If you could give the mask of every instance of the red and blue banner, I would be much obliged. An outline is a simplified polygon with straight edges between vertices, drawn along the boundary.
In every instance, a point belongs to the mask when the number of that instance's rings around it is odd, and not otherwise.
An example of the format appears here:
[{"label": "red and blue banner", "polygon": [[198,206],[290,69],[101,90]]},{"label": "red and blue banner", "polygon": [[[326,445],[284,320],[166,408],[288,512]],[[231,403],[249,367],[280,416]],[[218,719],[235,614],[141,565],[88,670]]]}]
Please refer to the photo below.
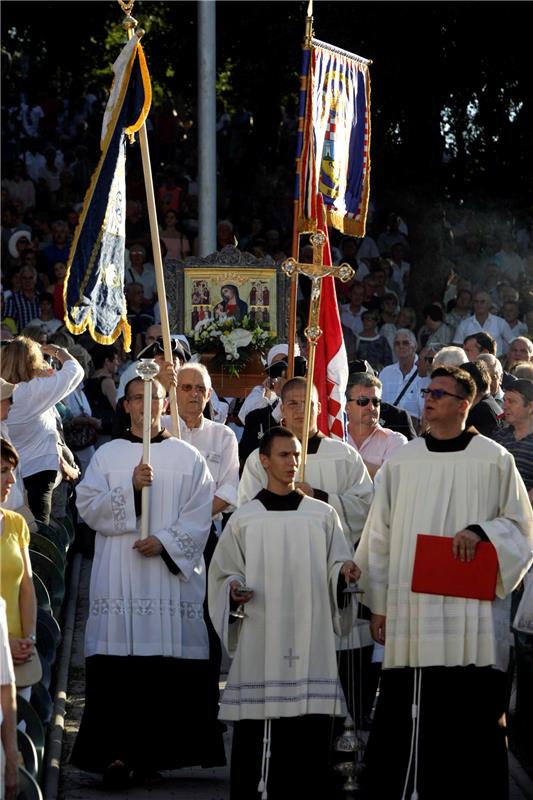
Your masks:
[{"label": "red and blue banner", "polygon": [[113,66],[114,79],[104,117],[101,142],[101,156],[85,198],[69,257],[64,287],[65,325],[72,333],[78,334],[88,329],[93,339],[102,344],[111,344],[123,333],[124,348],[129,351],[131,344],[131,331],[128,323],[124,287],[125,223],[126,189],[125,182],[126,140],[142,127],[149,111],[151,102],[151,85],[144,54],[138,38],[135,34],[125,46]]},{"label": "red and blue banner", "polygon": [[303,51],[302,72],[300,78],[300,114],[297,147],[297,180],[295,197],[297,204],[297,223],[299,232],[315,230],[318,213],[318,197],[321,196],[326,212],[328,225],[344,233],[360,237],[365,235],[370,183],[370,81],[368,61],[359,57],[313,39],[311,48]]}]

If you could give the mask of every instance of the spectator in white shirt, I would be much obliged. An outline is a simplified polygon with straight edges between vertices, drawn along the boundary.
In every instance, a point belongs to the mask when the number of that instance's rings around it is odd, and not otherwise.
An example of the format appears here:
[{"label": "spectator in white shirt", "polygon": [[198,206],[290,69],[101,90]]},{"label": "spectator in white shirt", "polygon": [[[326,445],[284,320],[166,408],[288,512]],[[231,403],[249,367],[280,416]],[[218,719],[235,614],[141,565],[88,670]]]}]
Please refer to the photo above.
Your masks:
[{"label": "spectator in white shirt", "polygon": [[[34,341],[20,336],[2,347],[2,378],[16,385],[7,420],[9,436],[20,457],[21,472],[28,495],[28,504],[36,520],[49,524],[53,488],[60,482],[60,469],[62,465],[62,457],[59,445],[59,416],[54,406],[78,386],[83,378],[83,368],[66,350],[51,344],[40,346]],[[44,359],[45,354],[62,364],[60,372],[50,368]]]},{"label": "spectator in white shirt", "polygon": [[515,250],[514,240],[510,237],[505,237],[502,242],[501,250],[494,255],[494,260],[504,275],[510,279],[513,283],[517,283],[521,274],[525,272],[525,266],[522,259]]},{"label": "spectator in white shirt", "polygon": [[453,343],[461,346],[469,334],[484,331],[491,334],[495,340],[497,349],[496,355],[500,356],[506,353],[513,337],[511,330],[507,322],[500,317],[490,314],[489,310],[492,303],[491,297],[487,292],[478,290],[474,295],[474,314],[461,322],[456,329],[453,339]]},{"label": "spectator in white shirt", "polygon": [[351,300],[349,305],[341,307],[341,311],[340,315],[342,325],[349,329],[356,336],[361,333],[363,326],[361,315],[367,310],[363,304],[364,290],[362,283],[357,281],[351,286]]},{"label": "spectator in white shirt", "polygon": [[397,363],[391,364],[382,370],[379,377],[382,383],[382,396],[383,400],[406,411],[418,420],[418,406],[416,394],[417,360],[416,352],[417,344],[416,338],[413,332],[406,328],[399,328],[396,332],[394,339],[394,352],[398,359]]},{"label": "spectator in white shirt", "polygon": [[504,302],[502,309],[502,317],[508,324],[511,330],[513,337],[518,337],[528,333],[528,327],[526,323],[519,320],[519,303],[513,300],[508,300]]},{"label": "spectator in white shirt", "polygon": [[44,292],[39,297],[39,308],[40,312],[39,316],[30,321],[28,325],[40,325],[46,329],[48,335],[51,335],[56,332],[59,328],[63,327],[64,322],[54,317],[53,304],[53,296],[49,293]]}]

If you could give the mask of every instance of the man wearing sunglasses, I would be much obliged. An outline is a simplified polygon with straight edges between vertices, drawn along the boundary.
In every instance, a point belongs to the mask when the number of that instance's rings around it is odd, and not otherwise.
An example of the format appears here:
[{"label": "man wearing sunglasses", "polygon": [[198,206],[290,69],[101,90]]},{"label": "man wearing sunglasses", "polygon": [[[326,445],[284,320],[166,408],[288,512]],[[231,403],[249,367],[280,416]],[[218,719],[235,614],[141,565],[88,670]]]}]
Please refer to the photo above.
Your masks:
[{"label": "man wearing sunglasses", "polygon": [[[365,755],[366,770],[362,778],[366,797],[393,798],[418,796],[434,800],[480,798],[503,800],[509,796],[505,737],[506,675],[509,659],[510,595],[532,563],[533,515],[527,491],[508,451],[464,424],[477,390],[471,376],[456,366],[435,368],[425,392],[425,417],[430,431],[397,450],[383,465],[377,476],[374,501],[357,551],[357,562],[362,574],[360,582],[372,613],[371,630],[376,643],[384,645],[383,671],[373,725]],[[484,540],[494,545],[498,561],[496,597],[493,601],[411,591],[411,585],[418,534],[448,537],[451,553],[460,563],[476,560],[478,544]],[[468,754],[468,769],[462,756],[456,754]]]},{"label": "man wearing sunglasses", "polygon": [[359,373],[351,376],[346,395],[346,409],[348,420],[348,434],[347,441],[359,452],[372,479],[381,465],[398,448],[407,442],[407,438],[400,433],[385,428],[380,425],[381,396],[382,388],[381,381],[376,377],[367,373]]}]

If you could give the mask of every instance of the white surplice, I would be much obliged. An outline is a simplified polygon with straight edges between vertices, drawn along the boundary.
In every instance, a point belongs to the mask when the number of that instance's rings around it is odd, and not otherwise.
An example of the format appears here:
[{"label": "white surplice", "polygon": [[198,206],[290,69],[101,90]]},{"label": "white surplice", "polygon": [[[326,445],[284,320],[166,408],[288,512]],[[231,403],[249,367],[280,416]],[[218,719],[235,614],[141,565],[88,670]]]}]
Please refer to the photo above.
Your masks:
[{"label": "white surplice", "polygon": [[[228,504],[227,513],[231,512],[237,504],[237,492],[239,481],[239,468],[238,445],[236,435],[227,425],[209,420],[202,416],[199,427],[189,428],[184,420],[180,417],[180,428],[181,440],[187,442],[198,450],[205,459],[215,483],[214,495]],[[164,415],[161,422],[168,430],[172,430],[172,421],[170,416]]]},{"label": "white surplice", "polygon": [[[308,455],[305,471],[305,481],[312,487],[328,494],[327,502],[337,511],[344,532],[349,542],[355,546],[359,539],[368,514],[373,495],[373,483],[361,457],[353,447],[341,441],[322,437],[317,453]],[[267,474],[260,462],[259,450],[255,449],[246,461],[239,486],[239,505],[252,500],[260,490],[267,487]]]},{"label": "white surplice", "polygon": [[[304,496],[297,510],[269,511],[258,499],[244,505],[232,515],[216,547],[209,570],[209,607],[211,619],[226,649],[233,659],[221,703],[220,718],[228,720],[260,719],[318,714],[337,715],[342,713],[343,697],[338,680],[334,633],[345,634],[352,624],[352,606],[340,611],[337,605],[337,584],[342,563],[351,558],[350,549],[342,532],[336,512],[325,503]],[[236,579],[253,589],[254,597],[245,606],[246,618],[229,624],[229,584]]]},{"label": "white surplice", "polygon": [[208,659],[208,639],[202,608],[206,584],[203,550],[210,530],[213,482],[204,459],[194,447],[174,438],[151,444],[150,462],[155,473],[150,493],[150,533],[159,539],[170,557],[180,570],[177,576],[171,573],[161,557],[145,557],[131,547],[140,536],[140,519],[136,515],[132,479],[133,469],[142,459],[142,444],[122,439],[111,441],[97,450],[88,467],[84,478],[77,487],[77,506],[83,520],[96,531],[95,548],[90,587],[90,603],[85,642],[85,655],[161,655],[181,658]]},{"label": "white surplice", "polygon": [[[374,613],[386,616],[386,639],[383,667],[465,666],[469,665],[507,667],[510,635],[510,593],[519,583],[532,561],[533,523],[531,504],[513,458],[503,447],[481,435],[475,435],[464,450],[448,452],[430,452],[423,438],[411,441],[396,451],[382,466],[376,477],[376,493],[357,553],[357,562],[362,571],[360,582],[365,590],[365,601]],[[497,598],[492,602],[411,592],[411,584],[417,535],[422,533],[453,537],[458,531],[475,524],[481,527],[498,552]]]},{"label": "white surplice", "polygon": [[[318,451],[308,455],[305,470],[305,481],[314,488],[327,493],[327,502],[336,510],[353,556],[353,549],[358,542],[369,511],[373,495],[374,487],[365,465],[360,455],[352,446],[340,441],[321,436]],[[267,473],[261,465],[258,448],[250,454],[246,461],[239,486],[239,505],[253,499],[261,489],[267,486]],[[361,619],[356,621],[352,630],[346,637],[336,639],[337,650],[347,650],[372,645],[368,621]]]}]

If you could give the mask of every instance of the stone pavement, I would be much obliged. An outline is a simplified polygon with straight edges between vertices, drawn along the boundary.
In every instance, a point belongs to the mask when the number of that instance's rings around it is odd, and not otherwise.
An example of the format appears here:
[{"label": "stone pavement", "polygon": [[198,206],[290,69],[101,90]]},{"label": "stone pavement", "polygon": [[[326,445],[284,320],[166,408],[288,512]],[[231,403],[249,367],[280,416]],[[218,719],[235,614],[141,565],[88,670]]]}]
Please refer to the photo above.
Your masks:
[{"label": "stone pavement", "polygon": [[[61,757],[61,773],[57,800],[228,800],[229,796],[229,768],[203,769],[187,769],[163,773],[165,780],[161,785],[153,787],[134,787],[118,792],[108,792],[103,789],[98,776],[82,773],[68,764],[68,759],[74,740],[83,708],[83,676],[84,672],[83,643],[84,625],[87,612],[88,590],[91,561],[83,559],[80,579],[74,636],[70,661],[70,672],[67,696],[67,715],[65,721],[65,732]],[[533,800],[533,783],[510,752],[510,791],[509,800]],[[231,727],[225,735],[226,752],[229,760],[231,741]],[[490,800],[490,798],[472,798],[472,800]],[[44,800],[56,800],[54,796]]]}]

